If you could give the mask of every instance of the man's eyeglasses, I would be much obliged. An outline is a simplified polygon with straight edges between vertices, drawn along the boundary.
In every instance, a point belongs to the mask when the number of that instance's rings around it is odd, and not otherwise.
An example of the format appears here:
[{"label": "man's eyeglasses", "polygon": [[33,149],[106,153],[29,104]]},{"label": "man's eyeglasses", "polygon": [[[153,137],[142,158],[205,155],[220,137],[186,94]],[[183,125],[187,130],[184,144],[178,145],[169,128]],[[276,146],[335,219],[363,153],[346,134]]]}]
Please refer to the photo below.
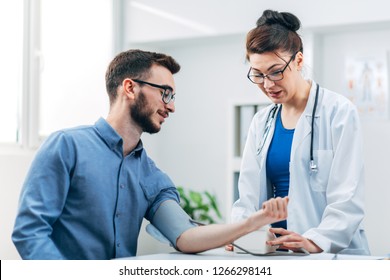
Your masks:
[{"label": "man's eyeglasses", "polygon": [[271,81],[278,81],[283,79],[284,78],[283,74],[284,72],[287,68],[290,63],[295,57],[297,53],[297,52],[293,55],[292,55],[290,59],[286,64],[283,69],[275,71],[275,72],[269,74],[253,73],[252,72],[252,67],[250,67],[250,68],[247,75],[248,79],[253,83],[258,84],[263,84],[265,79],[266,78]]},{"label": "man's eyeglasses", "polygon": [[169,104],[170,102],[175,100],[175,93],[173,93],[173,89],[171,87],[167,86],[159,85],[144,81],[136,79],[134,79],[132,80],[138,83],[144,84],[161,89],[162,89],[161,93],[162,97],[162,101],[166,104]]}]

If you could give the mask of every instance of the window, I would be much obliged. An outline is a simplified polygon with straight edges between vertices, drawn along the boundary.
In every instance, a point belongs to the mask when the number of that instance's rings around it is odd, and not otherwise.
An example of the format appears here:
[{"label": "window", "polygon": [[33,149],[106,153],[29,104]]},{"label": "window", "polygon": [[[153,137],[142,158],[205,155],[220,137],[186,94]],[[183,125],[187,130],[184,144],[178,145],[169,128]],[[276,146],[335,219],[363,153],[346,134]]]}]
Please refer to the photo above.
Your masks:
[{"label": "window", "polygon": [[41,0],[41,46],[42,60],[40,90],[39,136],[45,136],[54,131],[63,128],[83,124],[93,124],[98,117],[108,112],[108,99],[105,89],[105,70],[112,57],[112,5],[111,0],[80,0]]},{"label": "window", "polygon": [[2,37],[2,42],[0,48],[0,79],[1,83],[0,104],[0,117],[1,121],[0,138],[0,142],[7,143],[15,143],[18,139],[18,100],[20,100],[22,87],[21,73],[22,69],[22,57],[23,51],[22,47],[23,31],[23,1],[0,1],[0,33]]},{"label": "window", "polygon": [[0,79],[1,83],[0,106],[0,117],[2,121],[0,132],[0,143],[17,143],[24,147],[32,148],[38,146],[41,139],[56,130],[72,126],[94,123],[99,117],[107,114],[109,106],[108,98],[105,89],[105,70],[113,54],[113,0],[82,0],[36,0],[0,1],[0,32],[2,39],[0,46]]}]

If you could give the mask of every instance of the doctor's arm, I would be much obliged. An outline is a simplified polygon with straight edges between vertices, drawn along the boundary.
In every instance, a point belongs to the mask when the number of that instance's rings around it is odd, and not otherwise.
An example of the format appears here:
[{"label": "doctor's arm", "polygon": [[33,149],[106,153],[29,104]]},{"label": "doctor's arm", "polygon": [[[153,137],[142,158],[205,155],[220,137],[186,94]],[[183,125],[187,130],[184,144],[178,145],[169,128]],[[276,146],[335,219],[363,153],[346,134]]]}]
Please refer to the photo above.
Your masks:
[{"label": "doctor's arm", "polygon": [[325,195],[327,204],[324,211],[320,225],[317,228],[307,231],[304,235],[314,240],[318,238],[318,242],[325,251],[339,251],[348,247],[356,232],[358,231],[364,216],[364,170],[362,140],[361,128],[358,113],[355,107],[345,105],[336,113],[332,122],[332,135],[333,157],[329,172]]},{"label": "doctor's arm", "polygon": [[[171,240],[176,237],[170,233],[171,229],[167,229],[167,224],[162,225],[157,223],[165,220],[172,224],[168,226],[169,227],[174,227],[178,224],[183,225],[188,223],[189,218],[176,202],[169,200],[163,203],[163,205],[168,203],[175,208],[176,214],[168,219],[159,219],[159,221],[154,221],[153,223],[174,245],[179,251],[186,253],[196,253],[215,248],[221,247],[232,242],[238,238],[257,229],[274,222],[286,219],[287,215],[287,209],[288,197],[284,198],[280,198],[272,199],[264,203],[262,209],[256,212],[246,219],[230,224],[214,224],[202,226],[194,226],[186,228],[177,238],[176,240]],[[160,215],[161,218],[161,213],[155,213]]]}]

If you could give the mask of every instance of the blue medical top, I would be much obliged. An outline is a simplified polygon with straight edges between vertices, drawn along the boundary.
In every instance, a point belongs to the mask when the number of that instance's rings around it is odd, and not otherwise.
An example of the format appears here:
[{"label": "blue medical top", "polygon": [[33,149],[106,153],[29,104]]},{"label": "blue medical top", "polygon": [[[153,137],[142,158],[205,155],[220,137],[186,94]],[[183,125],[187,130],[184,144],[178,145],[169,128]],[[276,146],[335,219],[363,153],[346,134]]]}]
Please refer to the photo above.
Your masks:
[{"label": "blue medical top", "polygon": [[[290,175],[289,168],[291,149],[292,142],[294,133],[294,129],[284,129],[281,119],[281,108],[278,112],[275,122],[275,128],[272,140],[267,154],[266,166],[267,178],[271,183],[273,187],[274,193],[274,197],[284,197],[288,195],[289,187],[289,181]],[[272,224],[273,227],[280,227],[287,228],[287,221],[282,221]]]},{"label": "blue medical top", "polygon": [[169,200],[180,201],[175,187],[169,177],[157,168],[144,149],[141,141],[129,155],[123,156],[122,139],[102,117],[92,126],[85,126],[60,131],[53,134],[45,141],[35,157],[25,181],[20,198],[20,204],[12,238],[22,258],[27,259],[109,259],[136,255],[138,236],[143,218],[151,220],[162,201]]}]

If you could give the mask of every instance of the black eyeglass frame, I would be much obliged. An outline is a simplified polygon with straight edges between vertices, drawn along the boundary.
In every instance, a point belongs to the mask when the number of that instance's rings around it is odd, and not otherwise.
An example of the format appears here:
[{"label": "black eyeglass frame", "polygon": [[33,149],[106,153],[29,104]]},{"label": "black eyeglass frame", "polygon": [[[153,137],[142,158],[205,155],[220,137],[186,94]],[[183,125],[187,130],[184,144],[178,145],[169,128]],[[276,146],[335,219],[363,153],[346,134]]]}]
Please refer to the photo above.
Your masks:
[{"label": "black eyeglass frame", "polygon": [[[276,71],[268,74],[264,74],[250,75],[252,68],[251,66],[247,74],[247,77],[252,83],[257,84],[263,84],[266,78],[271,81],[279,81],[283,79],[284,77],[284,72],[292,61],[294,60],[298,51],[292,55],[290,59],[286,64],[283,69],[279,70]],[[261,82],[256,82],[251,79],[251,77],[259,77],[263,78],[263,81]],[[281,77],[280,79],[276,79],[270,78],[273,75],[281,73]]]},{"label": "black eyeglass frame", "polygon": [[[175,100],[175,97],[176,93],[173,93],[173,89],[169,86],[158,85],[153,83],[148,82],[136,79],[132,79],[133,81],[141,84],[145,84],[156,88],[162,89],[165,91],[161,92],[162,100],[165,104],[169,104],[170,102]],[[168,90],[168,95],[167,93]]]}]

